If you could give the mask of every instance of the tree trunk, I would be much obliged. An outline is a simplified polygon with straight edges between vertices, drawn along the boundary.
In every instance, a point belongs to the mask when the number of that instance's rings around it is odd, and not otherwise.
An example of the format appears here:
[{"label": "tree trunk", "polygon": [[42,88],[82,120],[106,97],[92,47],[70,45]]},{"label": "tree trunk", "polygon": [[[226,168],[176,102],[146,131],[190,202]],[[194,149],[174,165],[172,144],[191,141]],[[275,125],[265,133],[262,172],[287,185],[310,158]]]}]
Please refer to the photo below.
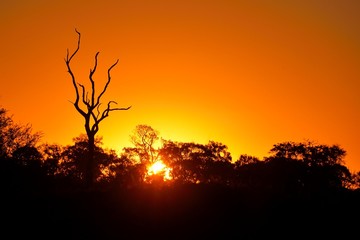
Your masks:
[{"label": "tree trunk", "polygon": [[94,182],[94,169],[95,171],[94,164],[95,161],[94,156],[95,142],[95,138],[94,134],[90,134],[92,133],[88,134],[88,155],[87,162],[86,175],[86,179],[87,187],[91,188],[93,186]]}]

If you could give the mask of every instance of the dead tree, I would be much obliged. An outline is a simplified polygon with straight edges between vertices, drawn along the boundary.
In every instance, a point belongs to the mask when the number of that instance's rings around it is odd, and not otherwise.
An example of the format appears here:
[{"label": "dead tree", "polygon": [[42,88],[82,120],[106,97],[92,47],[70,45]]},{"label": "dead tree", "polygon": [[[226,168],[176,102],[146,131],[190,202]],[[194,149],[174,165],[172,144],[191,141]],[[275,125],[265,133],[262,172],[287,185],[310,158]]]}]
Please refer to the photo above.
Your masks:
[{"label": "dead tree", "polygon": [[118,60],[107,69],[107,81],[103,89],[98,96],[95,95],[95,83],[93,76],[96,71],[98,63],[98,51],[95,55],[95,60],[94,67],[90,69],[89,78],[91,85],[91,89],[90,93],[86,90],[84,85],[76,81],[76,77],[71,69],[71,62],[72,60],[79,50],[80,47],[81,33],[75,29],[75,30],[78,35],[77,49],[71,54],[69,53],[69,49],[67,49],[67,54],[65,60],[68,72],[71,77],[73,86],[75,90],[76,96],[75,100],[73,104],[76,110],[81,114],[84,119],[84,125],[88,139],[88,156],[86,166],[85,180],[89,187],[94,184],[95,178],[95,174],[96,168],[94,156],[95,142],[95,136],[99,129],[99,125],[104,119],[108,117],[111,111],[126,110],[130,109],[132,107],[111,107],[112,104],[118,104],[114,101],[109,101],[106,108],[102,111],[100,110],[101,100],[109,85],[111,80],[111,70],[118,64]]}]

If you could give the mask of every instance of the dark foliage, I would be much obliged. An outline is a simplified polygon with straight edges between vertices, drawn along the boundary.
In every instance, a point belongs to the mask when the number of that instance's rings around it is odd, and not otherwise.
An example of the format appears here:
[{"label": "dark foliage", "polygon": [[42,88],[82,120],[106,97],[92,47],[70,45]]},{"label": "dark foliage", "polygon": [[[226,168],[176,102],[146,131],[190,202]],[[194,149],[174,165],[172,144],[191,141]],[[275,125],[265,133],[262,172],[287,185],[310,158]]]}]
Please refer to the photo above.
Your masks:
[{"label": "dark foliage", "polygon": [[[139,159],[143,153],[136,148],[125,148],[121,156],[117,156],[114,151],[101,149],[101,138],[95,139],[96,181],[92,188],[84,184],[84,169],[88,148],[86,135],[79,135],[71,146],[23,144],[9,151],[3,142],[0,148],[12,153],[0,156],[0,186],[2,199],[1,210],[2,218],[1,233],[11,239],[25,238],[48,239],[212,239],[314,239],[335,238],[344,239],[357,237],[357,217],[360,213],[359,173],[351,174],[343,162],[345,151],[338,146],[321,145],[308,142],[302,143],[287,142],[274,145],[270,156],[262,160],[248,155],[241,155],[234,163],[225,145],[211,141],[207,144],[185,143],[165,141],[162,147],[156,151],[156,155],[172,168],[172,181],[165,181],[160,177],[154,176],[150,183],[144,181],[147,165]],[[24,139],[33,139],[29,131],[29,135]]]}]

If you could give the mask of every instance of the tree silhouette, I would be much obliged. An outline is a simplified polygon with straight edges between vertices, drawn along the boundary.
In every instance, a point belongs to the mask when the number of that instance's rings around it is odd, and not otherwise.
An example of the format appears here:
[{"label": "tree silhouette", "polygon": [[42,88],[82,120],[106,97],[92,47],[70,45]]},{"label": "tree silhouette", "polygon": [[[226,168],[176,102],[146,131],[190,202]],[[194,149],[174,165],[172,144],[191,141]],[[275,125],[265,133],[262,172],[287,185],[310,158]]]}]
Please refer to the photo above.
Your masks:
[{"label": "tree silhouette", "polygon": [[[58,165],[58,173],[71,179],[77,181],[81,181],[86,180],[87,162],[88,150],[88,140],[86,134],[80,134],[79,136],[73,139],[74,145],[69,146],[65,147],[61,155],[61,161]],[[117,156],[114,151],[106,151],[101,147],[102,143],[102,138],[98,136],[95,139],[94,155],[94,159],[96,159],[96,162],[94,162],[94,179],[98,182],[103,182],[109,180],[115,173],[111,171],[110,167],[118,162]]]},{"label": "tree silhouette", "polygon": [[150,126],[142,124],[138,125],[137,125],[132,135],[130,136],[131,140],[139,154],[141,164],[142,163],[154,163],[157,159],[156,148],[155,150],[154,145],[159,138],[159,132]]},{"label": "tree silhouette", "polygon": [[247,154],[244,154],[240,155],[238,159],[234,162],[235,166],[235,167],[239,167],[244,166],[250,164],[254,164],[260,161],[257,157],[248,155]]},{"label": "tree silhouette", "polygon": [[31,125],[28,124],[24,125],[18,124],[14,122],[12,117],[8,115],[8,111],[4,108],[0,108],[0,157],[11,157],[16,150],[22,147],[34,147],[39,141],[42,136],[40,132],[33,133]]},{"label": "tree silhouette", "polygon": [[64,147],[58,144],[53,144],[45,143],[41,145],[40,144],[39,149],[43,159],[43,165],[44,170],[48,176],[54,176],[58,174],[59,172],[60,167],[62,159],[62,155],[64,150]]},{"label": "tree silhouette", "polygon": [[170,140],[163,140],[163,145],[159,152],[161,159],[172,168],[172,175],[174,180],[179,182],[194,183],[227,183],[227,178],[231,177],[233,167],[231,163],[231,156],[227,149],[227,146],[221,143],[211,141],[207,144],[199,144],[191,142],[184,143],[180,142],[174,142]]},{"label": "tree silhouette", "polygon": [[[351,184],[351,173],[345,165],[343,159],[347,152],[339,146],[335,145],[330,146],[322,144],[317,144],[309,141],[300,143],[290,142],[276,143],[270,151],[272,155],[269,157],[265,158],[266,165],[274,167],[273,169],[280,170],[290,176],[295,181],[302,184],[305,189],[315,191],[331,189],[340,189]],[[290,174],[289,167],[285,172],[279,168],[288,165],[294,166],[295,161],[301,164],[295,163],[298,165],[296,169],[299,174]],[[298,175],[298,179],[293,178]],[[302,171],[298,171],[302,167]]]},{"label": "tree silhouette", "polygon": [[[75,29],[75,30],[78,35],[78,41],[76,50],[71,54],[67,48],[67,53],[65,61],[69,75],[70,74],[76,96],[75,100],[73,104],[76,110],[81,114],[85,121],[85,125],[84,125],[88,139],[88,156],[86,165],[86,180],[88,185],[91,186],[94,181],[94,160],[95,136],[99,129],[99,125],[104,119],[108,117],[111,111],[126,110],[130,109],[131,106],[123,108],[111,107],[111,104],[118,104],[114,101],[109,101],[106,108],[101,111],[100,109],[101,103],[101,99],[106,91],[110,83],[111,79],[111,70],[118,64],[118,60],[112,65],[108,68],[107,73],[107,81],[103,89],[98,96],[95,95],[95,83],[93,76],[96,71],[98,63],[98,57],[99,51],[95,55],[95,60],[94,67],[90,71],[89,78],[91,85],[91,89],[90,94],[86,90],[84,85],[76,81],[76,78],[71,68],[71,62],[73,58],[77,53],[80,47],[80,42],[81,36],[80,32]],[[81,91],[81,97],[79,96]]]}]

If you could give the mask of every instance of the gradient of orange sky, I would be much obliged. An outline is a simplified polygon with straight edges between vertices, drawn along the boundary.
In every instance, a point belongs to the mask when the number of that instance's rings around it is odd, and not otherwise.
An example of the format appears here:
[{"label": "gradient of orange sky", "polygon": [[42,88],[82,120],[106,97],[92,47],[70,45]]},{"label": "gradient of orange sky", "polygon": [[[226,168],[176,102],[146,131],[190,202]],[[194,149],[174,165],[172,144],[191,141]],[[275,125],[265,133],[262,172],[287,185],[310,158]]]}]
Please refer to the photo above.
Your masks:
[{"label": "gradient of orange sky", "polygon": [[82,35],[80,51],[73,61],[73,70],[80,83],[88,84],[88,72],[93,66],[95,52],[100,51],[98,66],[95,79],[99,92],[106,80],[106,70],[119,58],[119,64],[112,70],[112,81],[104,97],[104,103],[110,100],[118,101],[120,107],[133,106],[129,111],[111,112],[110,117],[103,121],[98,135],[103,136],[104,146],[119,150],[130,145],[129,136],[138,124],[147,124],[158,130],[161,137],[176,141],[206,143],[211,139],[227,145],[235,160],[241,153],[264,158],[274,144],[286,141],[299,141],[310,140],[323,144],[338,144],[347,151],[346,164],[351,171],[360,171],[360,148],[358,140],[360,135],[360,1],[315,0],[311,1],[274,1],[258,0],[254,1],[206,0],[119,0],[84,1],[4,0],[0,4],[1,47],[0,62],[1,85],[0,92],[0,105],[9,110],[16,122],[32,124],[33,129],[44,133],[43,142],[63,144],[71,144],[73,138],[84,132],[82,119],[70,102],[74,100],[74,90],[64,62],[67,47],[72,51],[76,48],[77,35],[73,29],[78,28]]}]

